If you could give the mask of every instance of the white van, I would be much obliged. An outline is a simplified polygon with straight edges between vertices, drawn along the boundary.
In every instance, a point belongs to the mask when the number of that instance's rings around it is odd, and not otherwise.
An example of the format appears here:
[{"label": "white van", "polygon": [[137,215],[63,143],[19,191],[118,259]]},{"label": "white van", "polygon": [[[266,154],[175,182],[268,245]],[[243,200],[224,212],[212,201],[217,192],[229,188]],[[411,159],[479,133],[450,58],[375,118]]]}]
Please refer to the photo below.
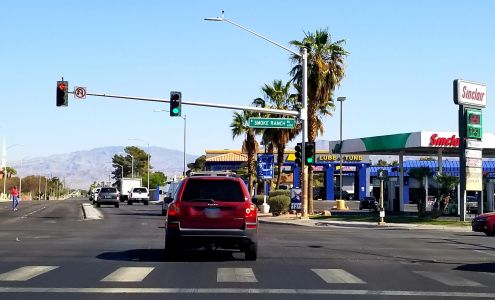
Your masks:
[{"label": "white van", "polygon": [[[169,181],[171,182],[167,182],[163,190],[164,192],[164,198],[172,198],[174,197],[178,187],[179,187],[181,181]],[[170,201],[168,201],[168,202],[164,200],[162,203],[162,215],[166,215],[167,210],[170,203]]]}]

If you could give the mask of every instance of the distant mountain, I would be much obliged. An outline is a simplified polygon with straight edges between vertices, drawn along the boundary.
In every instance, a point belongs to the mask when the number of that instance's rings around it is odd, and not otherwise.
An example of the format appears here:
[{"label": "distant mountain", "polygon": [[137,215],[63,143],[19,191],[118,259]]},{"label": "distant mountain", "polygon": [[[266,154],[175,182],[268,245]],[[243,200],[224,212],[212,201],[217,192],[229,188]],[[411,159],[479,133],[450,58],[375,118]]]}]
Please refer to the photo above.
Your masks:
[{"label": "distant mountain", "polygon": [[[24,161],[15,161],[11,164],[17,171],[20,176],[34,175],[55,176],[65,180],[70,187],[79,188],[88,188],[91,183],[95,181],[109,181],[109,176],[113,168],[111,165],[111,159],[116,154],[124,152],[124,146],[111,146],[63,154],[58,154],[45,157],[32,158]],[[175,175],[181,175],[183,170],[183,152],[159,147],[150,147],[151,165],[154,171],[163,171],[169,178]],[[194,161],[199,155],[186,154],[186,164]]]}]

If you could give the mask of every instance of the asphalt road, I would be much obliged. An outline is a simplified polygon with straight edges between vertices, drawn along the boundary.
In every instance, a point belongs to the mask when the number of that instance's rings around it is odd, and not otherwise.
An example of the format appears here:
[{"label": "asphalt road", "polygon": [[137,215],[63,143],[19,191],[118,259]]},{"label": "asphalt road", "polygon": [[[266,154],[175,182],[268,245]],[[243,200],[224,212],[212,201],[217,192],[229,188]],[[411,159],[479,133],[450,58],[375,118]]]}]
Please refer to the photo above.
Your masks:
[{"label": "asphalt road", "polygon": [[163,219],[158,205],[124,204],[117,208],[107,206],[100,208],[105,218],[101,220],[84,220],[80,204],[88,201],[74,199],[63,201],[44,201],[22,202],[18,211],[12,213],[9,203],[0,203],[0,299],[7,299],[177,299],[418,299],[435,299],[453,297],[460,299],[495,299],[495,238],[475,233],[457,233],[427,230],[417,230],[332,227],[306,227],[285,225],[259,224],[259,259],[255,262],[244,261],[244,254],[227,251],[189,251],[171,260],[163,255]]}]

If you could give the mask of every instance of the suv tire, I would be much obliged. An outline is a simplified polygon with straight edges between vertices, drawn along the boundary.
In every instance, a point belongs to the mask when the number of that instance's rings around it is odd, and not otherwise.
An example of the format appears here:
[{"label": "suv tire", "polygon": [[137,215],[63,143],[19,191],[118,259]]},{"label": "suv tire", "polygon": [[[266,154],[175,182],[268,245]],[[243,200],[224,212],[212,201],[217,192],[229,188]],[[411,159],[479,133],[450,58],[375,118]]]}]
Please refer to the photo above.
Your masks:
[{"label": "suv tire", "polygon": [[96,204],[97,207],[101,207],[101,205],[98,201]]},{"label": "suv tire", "polygon": [[115,206],[117,208],[119,208],[120,204],[119,206],[119,203],[116,203]]},{"label": "suv tire", "polygon": [[143,201],[144,205],[149,205],[149,201],[144,201],[144,203]]},{"label": "suv tire", "polygon": [[132,205],[132,201],[128,200],[127,203],[127,205]]},{"label": "suv tire", "polygon": [[245,253],[245,260],[251,261],[255,261],[257,258],[257,244],[255,243],[249,243],[244,251]]},{"label": "suv tire", "polygon": [[165,255],[170,258],[175,256],[178,254],[180,247],[180,245],[178,245],[178,240],[173,238],[167,237],[165,237],[165,246],[164,251],[165,249]]}]

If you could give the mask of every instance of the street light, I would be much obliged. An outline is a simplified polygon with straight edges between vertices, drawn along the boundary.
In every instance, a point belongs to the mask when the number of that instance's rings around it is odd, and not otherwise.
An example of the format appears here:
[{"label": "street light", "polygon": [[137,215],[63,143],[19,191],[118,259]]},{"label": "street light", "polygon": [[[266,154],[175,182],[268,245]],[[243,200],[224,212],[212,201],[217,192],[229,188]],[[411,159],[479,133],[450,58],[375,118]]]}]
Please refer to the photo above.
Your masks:
[{"label": "street light", "polygon": [[[21,197],[22,193],[22,178],[18,170],[18,173],[17,173],[19,177],[19,194]],[[25,160],[30,157],[28,155],[27,157],[23,157],[21,160],[21,162],[19,170],[22,169],[24,160]]]},{"label": "street light", "polygon": [[[302,122],[302,139],[303,145],[307,140],[308,133],[307,114],[307,49],[302,47],[302,53],[298,53],[262,35],[229,20],[224,17],[224,11],[222,11],[222,16],[219,18],[205,18],[206,21],[226,22],[231,24],[256,36],[261,38],[266,41],[293,54],[302,60],[303,83],[302,86],[302,106],[299,113],[299,118]],[[302,147],[302,164],[301,166],[303,171],[302,182],[302,217],[307,217],[308,193],[307,179],[308,171],[305,162],[305,147]]]},{"label": "street light", "polygon": [[3,150],[2,163],[5,164],[4,167],[4,179],[3,194],[7,194],[6,193],[7,170],[6,157],[7,157],[6,150],[7,150],[14,147],[22,147],[25,145],[19,144],[15,144],[10,146],[6,148],[6,145],[5,138],[4,136],[3,146]]},{"label": "street light", "polygon": [[131,178],[134,178],[134,156],[130,154],[126,154],[129,155],[131,158]]},{"label": "street light", "polygon": [[[184,121],[183,144],[183,175],[185,178],[186,174],[186,119],[186,115],[183,116],[179,115]],[[169,112],[171,111],[165,110],[154,110],[154,112]]]},{"label": "street light", "polygon": [[150,151],[150,146],[149,142],[147,142],[141,139],[130,139],[128,140],[136,141],[140,141],[144,143],[147,143],[148,151],[148,156],[147,173],[147,186],[149,192],[149,186],[150,168],[150,156],[149,149]]},{"label": "street light", "polygon": [[114,165],[119,165],[117,166],[121,167],[121,180],[122,180],[124,176],[123,175],[123,169],[124,169],[123,165],[116,163],[111,163]]},{"label": "street light", "polygon": [[343,141],[342,136],[342,109],[343,103],[346,99],[346,97],[338,97],[337,100],[338,101],[340,102],[340,145],[339,150],[340,170],[340,200],[342,200],[343,176],[342,163],[342,145]]},{"label": "street light", "polygon": [[131,178],[134,178],[133,173],[134,175],[133,169],[134,171],[134,156],[130,154],[125,152],[121,152],[121,154],[125,154],[126,156],[130,156],[131,158]]}]

